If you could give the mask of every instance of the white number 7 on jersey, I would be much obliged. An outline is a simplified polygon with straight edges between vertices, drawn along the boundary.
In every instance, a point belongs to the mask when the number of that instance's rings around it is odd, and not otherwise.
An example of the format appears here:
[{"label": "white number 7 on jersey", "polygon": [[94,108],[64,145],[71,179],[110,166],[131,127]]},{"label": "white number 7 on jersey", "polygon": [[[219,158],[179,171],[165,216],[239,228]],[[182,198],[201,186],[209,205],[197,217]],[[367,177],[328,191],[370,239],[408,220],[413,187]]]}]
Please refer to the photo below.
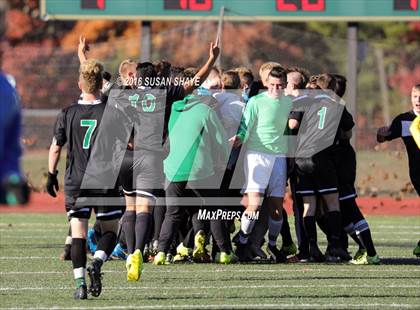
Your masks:
[{"label": "white number 7 on jersey", "polygon": [[88,127],[88,128],[84,137],[83,142],[83,149],[89,149],[92,135],[97,125],[97,120],[86,119],[82,119],[79,124],[83,127]]},{"label": "white number 7 on jersey", "polygon": [[318,125],[318,129],[322,130],[324,128],[325,122],[325,118],[327,110],[327,107],[323,107],[318,111],[317,115],[321,116],[320,117],[319,123]]}]

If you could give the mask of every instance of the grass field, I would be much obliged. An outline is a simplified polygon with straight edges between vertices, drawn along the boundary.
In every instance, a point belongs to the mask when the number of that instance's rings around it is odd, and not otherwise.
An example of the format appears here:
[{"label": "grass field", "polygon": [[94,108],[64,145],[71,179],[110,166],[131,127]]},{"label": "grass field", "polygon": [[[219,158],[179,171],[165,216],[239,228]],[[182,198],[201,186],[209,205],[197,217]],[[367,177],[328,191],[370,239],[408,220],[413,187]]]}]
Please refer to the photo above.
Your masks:
[{"label": "grass field", "polygon": [[[65,215],[53,214],[0,214],[0,309],[12,308],[97,309],[165,309],[170,308],[233,309],[244,308],[257,309],[279,308],[334,309],[355,309],[420,308],[420,260],[413,257],[412,250],[420,236],[420,219],[415,217],[368,217],[377,249],[384,263],[379,266],[364,266],[316,264],[243,264],[223,266],[211,264],[189,264],[162,266],[146,265],[141,282],[130,283],[125,280],[124,263],[120,261],[110,261],[104,267],[104,287],[101,297],[84,301],[73,301],[72,296],[74,288],[71,263],[57,260],[67,231]],[[322,250],[327,245],[322,237],[320,243]],[[353,245],[350,250],[355,251]]]}]

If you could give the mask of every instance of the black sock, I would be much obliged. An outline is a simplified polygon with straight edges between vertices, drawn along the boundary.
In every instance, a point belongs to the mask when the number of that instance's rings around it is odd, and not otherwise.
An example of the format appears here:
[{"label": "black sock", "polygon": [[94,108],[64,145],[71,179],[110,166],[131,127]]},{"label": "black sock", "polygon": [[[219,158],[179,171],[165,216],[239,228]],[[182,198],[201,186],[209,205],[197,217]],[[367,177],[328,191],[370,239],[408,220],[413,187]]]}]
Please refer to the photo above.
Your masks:
[{"label": "black sock", "polygon": [[124,232],[126,240],[127,246],[127,251],[130,255],[134,252],[135,248],[135,228],[136,216],[135,211],[126,211],[123,217],[122,224],[122,228]]},{"label": "black sock", "polygon": [[364,249],[365,247],[357,235],[356,232],[352,232],[354,233],[349,234],[352,239],[356,242],[359,247],[360,248]]},{"label": "black sock", "polygon": [[315,217],[313,216],[305,216],[307,217],[303,217],[304,228],[310,245],[313,246],[313,245],[317,245],[317,233],[316,228]]},{"label": "black sock", "polygon": [[374,246],[371,234],[370,229],[368,229],[359,233],[359,236],[363,242],[363,243],[365,246],[368,256],[370,256],[371,257],[377,255],[376,250]]},{"label": "black sock", "polygon": [[340,241],[339,243],[340,238],[340,234],[342,226],[341,225],[341,213],[338,211],[331,211],[329,212],[328,213],[328,226],[331,239],[331,243],[333,247],[340,247]]},{"label": "black sock", "polygon": [[283,207],[282,215],[283,217],[283,221],[281,229],[282,243],[283,246],[288,246],[292,245],[293,242],[290,230],[287,213]]},{"label": "black sock", "polygon": [[150,213],[141,212],[136,215],[135,230],[135,239],[136,237],[135,247],[136,251],[138,248],[142,254],[143,253],[146,241],[147,241],[150,222],[151,224],[152,217]]},{"label": "black sock", "polygon": [[110,256],[116,245],[117,237],[115,233],[110,231],[106,231],[108,232],[103,233],[102,237],[99,240],[99,241],[97,245],[97,251],[100,251],[98,250],[104,251],[108,258]]},{"label": "black sock", "polygon": [[325,235],[327,238],[329,244],[330,242],[330,233],[328,229],[328,220],[327,216],[323,216],[316,218],[316,222],[318,226]]},{"label": "black sock", "polygon": [[81,267],[85,268],[87,259],[86,252],[86,239],[78,238],[72,238],[71,251],[71,257],[73,268],[74,269],[81,268]]},{"label": "black sock", "polygon": [[153,236],[152,240],[158,240],[163,221],[165,216],[166,208],[167,207],[160,205],[158,205],[154,207],[153,214],[154,229]]}]

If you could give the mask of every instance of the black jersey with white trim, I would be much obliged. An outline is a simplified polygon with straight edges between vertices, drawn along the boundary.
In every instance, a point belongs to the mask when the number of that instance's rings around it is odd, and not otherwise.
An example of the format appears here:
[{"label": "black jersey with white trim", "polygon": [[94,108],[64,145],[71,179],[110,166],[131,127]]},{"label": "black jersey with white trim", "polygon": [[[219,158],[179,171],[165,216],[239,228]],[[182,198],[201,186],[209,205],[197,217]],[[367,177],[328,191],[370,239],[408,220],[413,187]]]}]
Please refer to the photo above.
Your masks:
[{"label": "black jersey with white trim", "polygon": [[53,144],[60,146],[67,144],[67,149],[66,170],[64,182],[64,190],[67,192],[76,192],[80,191],[81,184],[92,152],[92,146],[95,142],[100,124],[106,105],[101,100],[89,101],[78,100],[78,103],[63,109],[57,117],[54,128]]},{"label": "black jersey with white trim", "polygon": [[401,114],[394,118],[389,128],[390,134],[384,138],[388,141],[398,138],[402,138],[407,150],[410,171],[410,175],[414,173],[418,174],[420,179],[420,150],[415,141],[410,131],[410,127],[416,116],[413,110],[406,112]]}]

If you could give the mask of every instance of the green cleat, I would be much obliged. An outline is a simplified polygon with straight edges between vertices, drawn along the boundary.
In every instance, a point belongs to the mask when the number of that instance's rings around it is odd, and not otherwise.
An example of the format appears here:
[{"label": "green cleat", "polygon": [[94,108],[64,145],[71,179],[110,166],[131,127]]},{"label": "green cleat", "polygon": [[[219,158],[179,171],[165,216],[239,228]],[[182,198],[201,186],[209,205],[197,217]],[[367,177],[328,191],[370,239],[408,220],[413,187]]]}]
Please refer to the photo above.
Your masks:
[{"label": "green cleat", "polygon": [[358,265],[376,265],[380,264],[380,259],[378,255],[376,255],[372,257],[368,256],[366,252],[364,255],[360,257],[356,260],[354,259],[350,261],[351,264]]},{"label": "green cleat", "polygon": [[156,265],[164,265],[166,262],[166,254],[163,252],[158,252],[158,253],[154,258],[153,264]]},{"label": "green cleat", "polygon": [[366,254],[366,249],[362,248],[359,248],[357,252],[355,254],[353,258],[353,260],[357,260]]},{"label": "green cleat", "polygon": [[413,253],[416,257],[420,257],[420,245],[417,245],[415,249],[414,248]]},{"label": "green cleat", "polygon": [[377,255],[370,257],[371,256],[367,256],[367,260],[369,265],[379,265],[380,263],[380,259],[378,255],[376,254]]},{"label": "green cleat", "polygon": [[192,256],[193,256],[193,260],[199,262],[203,260],[203,256],[204,258],[207,254],[205,247],[205,234],[203,231],[199,231],[195,236],[194,241],[195,248],[194,248]]},{"label": "green cleat", "polygon": [[[218,263],[223,264],[230,264],[238,262],[239,259],[238,258],[234,253],[232,250],[228,255],[226,252],[217,253],[215,261]],[[218,258],[218,254],[220,254],[219,256]]]},{"label": "green cleat", "polygon": [[127,280],[130,281],[137,281],[140,279],[142,271],[143,271],[143,258],[142,254],[138,248],[131,256],[130,261],[130,263],[127,274]]},{"label": "green cleat", "polygon": [[297,245],[296,247],[295,243],[293,243],[287,246],[282,246],[281,251],[285,254],[287,255],[285,256],[295,255],[297,252]]}]

